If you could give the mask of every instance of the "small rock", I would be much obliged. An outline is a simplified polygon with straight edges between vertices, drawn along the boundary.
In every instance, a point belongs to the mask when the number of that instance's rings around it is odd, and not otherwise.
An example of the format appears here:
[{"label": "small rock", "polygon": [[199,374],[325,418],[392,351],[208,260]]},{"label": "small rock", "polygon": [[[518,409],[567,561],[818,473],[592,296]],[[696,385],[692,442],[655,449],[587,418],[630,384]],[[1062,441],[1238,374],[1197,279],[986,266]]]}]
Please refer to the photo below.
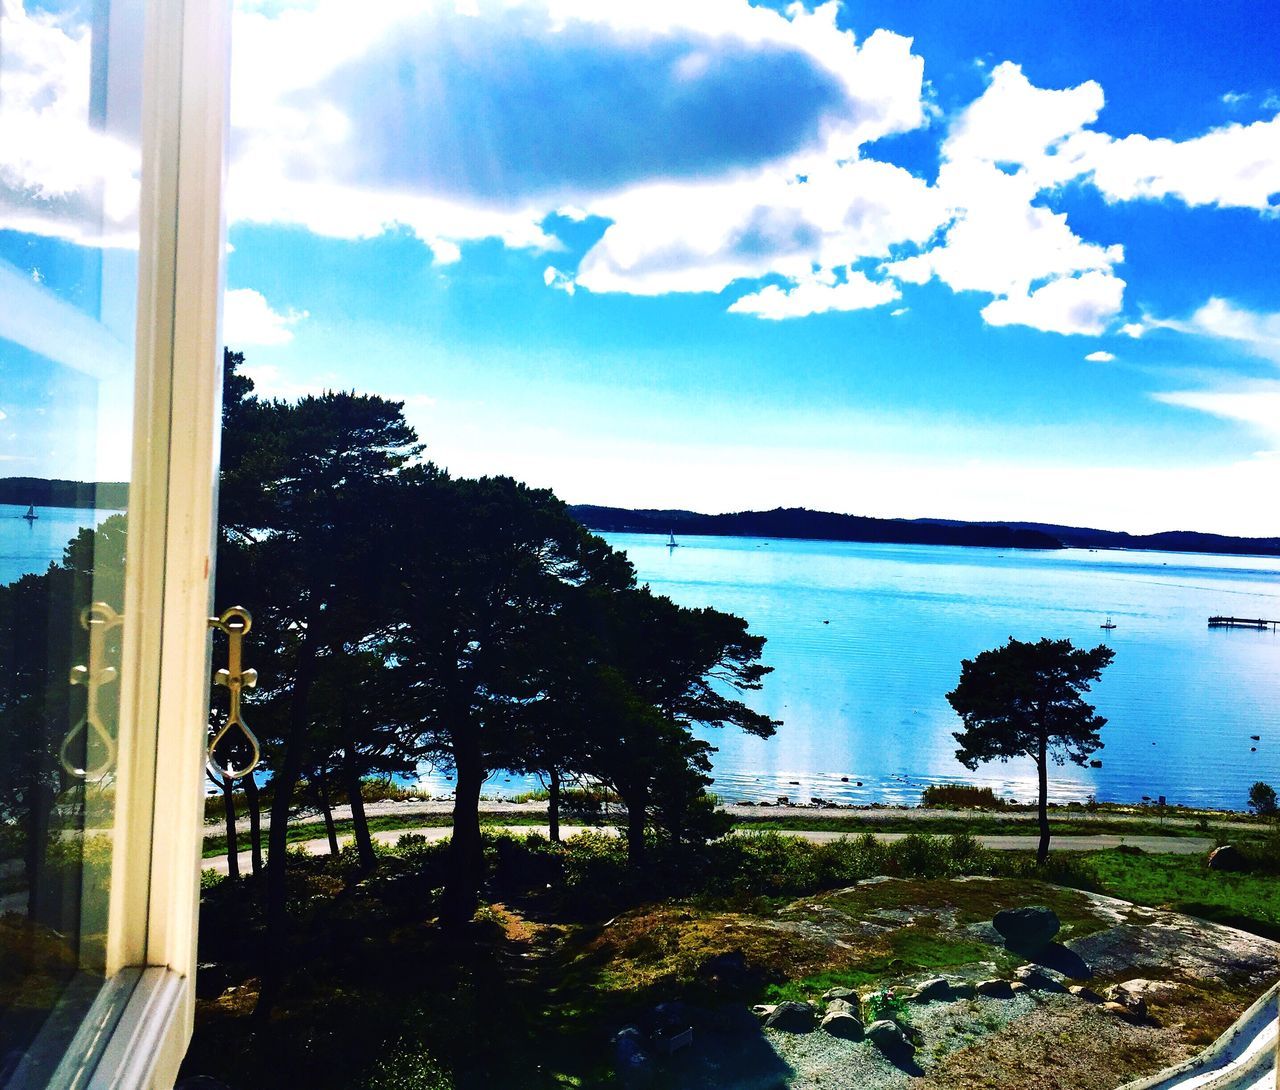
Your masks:
[{"label": "small rock", "polygon": [[1057,935],[1061,927],[1060,920],[1052,909],[1042,906],[1031,906],[1022,908],[1002,910],[996,914],[992,921],[995,928],[1005,939],[1007,945],[1015,950],[1035,951],[1047,946]]},{"label": "small rock", "polygon": [[761,1020],[765,1020],[775,1012],[777,1004],[758,1004],[752,1007],[752,1013]]},{"label": "small rock", "polygon": [[857,1041],[862,1039],[864,1035],[864,1028],[862,1022],[854,1015],[846,1011],[832,1011],[825,1016],[820,1024],[821,1028],[831,1036],[843,1039]]},{"label": "small rock", "polygon": [[826,1014],[840,1013],[857,1014],[856,1008],[847,1000],[836,998],[827,1002],[825,1009]]},{"label": "small rock", "polygon": [[1072,995],[1086,1002],[1093,1004],[1097,1004],[1103,1001],[1100,995],[1088,987],[1083,985],[1073,985],[1068,988],[1068,992]]},{"label": "small rock", "polygon": [[1180,990],[1179,984],[1171,981],[1152,980],[1143,978],[1138,978],[1120,983],[1116,988],[1125,992],[1134,997],[1149,1001],[1169,997]]},{"label": "small rock", "polygon": [[787,1001],[777,1005],[775,1010],[767,1017],[764,1024],[768,1027],[786,1032],[799,1033],[809,1032],[813,1029],[815,1013],[813,1007],[808,1003],[793,1001]]},{"label": "small rock", "polygon": [[992,998],[1004,999],[1013,997],[1013,990],[1009,981],[1001,979],[991,979],[979,982],[975,985],[977,994]]},{"label": "small rock", "polygon": [[1123,1004],[1118,1002],[1109,1001],[1102,1004],[1101,1009],[1129,1021],[1137,1020],[1133,1013],[1128,1007]]},{"label": "small rock", "polygon": [[1009,986],[1011,993],[1016,994],[1030,990],[1028,984],[1022,981],[1012,981]]},{"label": "small rock", "polygon": [[1135,1020],[1141,1020],[1146,1018],[1148,1013],[1147,1002],[1141,995],[1129,990],[1121,984],[1111,986],[1104,994],[1106,1000],[1110,1003],[1117,1003],[1124,1007]]},{"label": "small rock", "polygon": [[1212,870],[1232,872],[1248,870],[1248,861],[1240,850],[1229,844],[1217,847],[1210,853],[1207,863],[1208,868]]},{"label": "small rock", "polygon": [[865,1036],[884,1052],[891,1052],[913,1049],[898,1023],[888,1020],[878,1020],[865,1028]]},{"label": "small rock", "polygon": [[857,993],[852,989],[841,987],[834,987],[827,990],[822,997],[824,1001],[830,1001],[838,999],[848,1002],[856,1008],[859,1001]]},{"label": "small rock", "polygon": [[917,988],[914,1000],[919,1003],[925,1003],[933,1001],[949,999],[952,994],[952,986],[946,978],[938,977],[923,981]]}]

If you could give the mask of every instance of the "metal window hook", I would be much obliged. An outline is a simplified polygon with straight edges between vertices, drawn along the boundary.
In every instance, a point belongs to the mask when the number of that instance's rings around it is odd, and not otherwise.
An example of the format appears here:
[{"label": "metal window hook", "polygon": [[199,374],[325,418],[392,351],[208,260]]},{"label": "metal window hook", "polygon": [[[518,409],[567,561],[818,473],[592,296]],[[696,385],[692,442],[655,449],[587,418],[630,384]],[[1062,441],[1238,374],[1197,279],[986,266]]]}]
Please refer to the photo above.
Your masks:
[{"label": "metal window hook", "polygon": [[[252,625],[252,616],[244,607],[232,606],[217,617],[208,618],[209,627],[223,632],[228,638],[228,666],[214,673],[213,682],[227,687],[229,691],[229,711],[227,721],[214,735],[208,744],[207,757],[209,765],[227,781],[244,777],[256,768],[261,758],[259,741],[241,716],[241,697],[243,688],[256,688],[257,674],[255,669],[242,669],[242,643]],[[242,768],[219,764],[215,750],[233,726],[238,728],[250,746],[252,759]]]},{"label": "metal window hook", "polygon": [[[123,616],[105,602],[95,602],[81,611],[80,624],[89,634],[88,663],[72,666],[68,682],[73,686],[83,686],[86,691],[85,712],[66,734],[59,749],[59,760],[66,773],[78,779],[100,778],[112,768],[116,759],[116,740],[102,720],[99,702],[101,686],[117,681],[118,673],[116,667],[104,664],[107,633],[123,624]],[[85,767],[80,767],[74,762],[70,752],[76,735],[85,734]],[[89,763],[89,750],[95,739],[102,751],[102,759],[96,764]]]}]

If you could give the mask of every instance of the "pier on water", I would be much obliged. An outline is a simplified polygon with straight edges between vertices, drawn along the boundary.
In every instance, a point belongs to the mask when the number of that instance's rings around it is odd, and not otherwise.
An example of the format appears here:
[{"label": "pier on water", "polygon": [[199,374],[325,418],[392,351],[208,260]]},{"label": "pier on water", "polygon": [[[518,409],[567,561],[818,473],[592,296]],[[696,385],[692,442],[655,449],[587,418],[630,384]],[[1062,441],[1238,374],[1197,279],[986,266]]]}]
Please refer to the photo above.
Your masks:
[{"label": "pier on water", "polygon": [[1260,630],[1270,629],[1275,633],[1280,626],[1280,621],[1273,620],[1242,618],[1223,616],[1209,616],[1208,623],[1209,628],[1246,628]]}]

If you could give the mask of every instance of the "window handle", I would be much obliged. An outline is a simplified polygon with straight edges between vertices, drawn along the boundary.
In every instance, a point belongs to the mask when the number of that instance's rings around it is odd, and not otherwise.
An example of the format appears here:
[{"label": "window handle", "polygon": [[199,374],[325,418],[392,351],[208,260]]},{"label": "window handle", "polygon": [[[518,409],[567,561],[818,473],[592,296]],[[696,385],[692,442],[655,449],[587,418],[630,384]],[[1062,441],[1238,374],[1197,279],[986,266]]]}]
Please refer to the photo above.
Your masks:
[{"label": "window handle", "polygon": [[[104,602],[96,602],[81,611],[80,624],[89,634],[88,663],[71,667],[69,682],[73,686],[83,686],[86,690],[85,712],[66,734],[59,750],[59,761],[68,774],[79,779],[100,778],[112,768],[116,759],[116,742],[111,732],[102,721],[99,703],[101,686],[117,681],[119,671],[113,666],[105,664],[106,637],[109,632],[122,624],[124,617]],[[71,752],[76,737],[82,734],[85,738],[84,768],[76,763]],[[101,760],[91,764],[89,754],[95,742],[102,752]]]},{"label": "window handle", "polygon": [[[214,735],[208,745],[207,756],[209,765],[226,780],[238,779],[251,773],[260,762],[260,748],[258,740],[241,715],[241,695],[244,688],[254,688],[258,682],[256,669],[242,667],[242,641],[252,627],[252,615],[243,607],[233,606],[217,617],[208,618],[209,627],[222,632],[228,637],[228,666],[215,672],[213,682],[227,687],[229,691],[229,711],[227,720]],[[251,758],[243,768],[220,764],[216,754],[217,747],[233,726],[238,728],[251,749]]]}]

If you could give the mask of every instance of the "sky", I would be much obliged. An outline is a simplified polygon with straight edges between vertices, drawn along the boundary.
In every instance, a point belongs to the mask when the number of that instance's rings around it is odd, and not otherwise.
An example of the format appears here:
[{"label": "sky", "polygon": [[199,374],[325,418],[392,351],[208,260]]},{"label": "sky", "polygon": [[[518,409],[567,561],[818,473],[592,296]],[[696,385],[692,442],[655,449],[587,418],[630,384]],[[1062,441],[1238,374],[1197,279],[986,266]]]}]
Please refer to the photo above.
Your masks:
[{"label": "sky", "polygon": [[[575,502],[717,511],[802,506],[878,516],[1050,521],[1136,531],[1187,529],[1280,535],[1280,15],[1257,3],[1005,1],[753,4],[743,0],[383,0],[378,4],[238,0],[234,14],[225,335],[267,397],[352,388],[402,399],[433,460],[460,475],[508,473]],[[125,254],[98,279],[127,279],[130,180],[137,174],[125,106],[118,125],[90,126],[87,81],[37,77],[50,58],[83,58],[87,34],[77,5],[6,0],[0,36],[0,282],[67,299],[85,252]],[[0,294],[0,473],[76,474],[69,448],[29,441],[58,356],[6,311]],[[90,231],[75,201],[99,193]],[[87,141],[99,179],[82,177]]]}]

